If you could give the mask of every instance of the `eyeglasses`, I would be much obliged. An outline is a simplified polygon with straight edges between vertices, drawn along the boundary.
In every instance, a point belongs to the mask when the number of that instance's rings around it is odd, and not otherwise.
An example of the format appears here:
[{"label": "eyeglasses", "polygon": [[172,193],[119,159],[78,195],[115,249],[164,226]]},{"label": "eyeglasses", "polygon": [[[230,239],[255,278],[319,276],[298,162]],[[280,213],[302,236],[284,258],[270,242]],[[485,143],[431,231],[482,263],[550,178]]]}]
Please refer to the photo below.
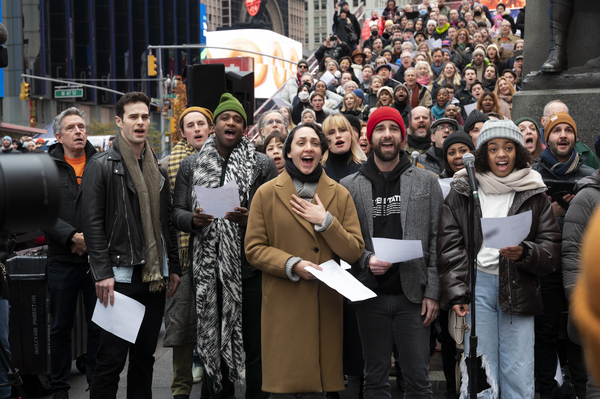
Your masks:
[{"label": "eyeglasses", "polygon": [[263,123],[263,127],[265,125],[270,126],[274,124],[284,125],[284,121],[280,119],[270,119],[272,120],[268,120]]},{"label": "eyeglasses", "polygon": [[455,130],[456,129],[452,126],[446,125],[439,125],[434,129],[437,131],[443,131],[447,129],[450,132],[454,132]]}]

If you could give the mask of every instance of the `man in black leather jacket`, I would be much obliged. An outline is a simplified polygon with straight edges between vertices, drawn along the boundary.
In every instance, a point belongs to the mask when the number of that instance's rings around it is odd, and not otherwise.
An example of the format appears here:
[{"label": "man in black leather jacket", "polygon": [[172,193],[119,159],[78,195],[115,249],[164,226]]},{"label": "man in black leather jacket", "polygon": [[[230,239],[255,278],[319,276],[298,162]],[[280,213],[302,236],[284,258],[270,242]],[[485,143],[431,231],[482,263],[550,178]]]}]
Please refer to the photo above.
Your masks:
[{"label": "man in black leather jacket", "polygon": [[[254,151],[254,147],[244,135],[246,124],[246,114],[239,101],[226,92],[214,112],[215,134],[209,137],[199,153],[188,157],[182,162],[178,172],[173,196],[174,207],[171,219],[176,229],[191,233],[189,248],[194,277],[198,323],[198,351],[208,377],[207,382],[211,397],[234,397],[234,386],[232,380],[239,376],[243,367],[242,352],[245,352],[246,384],[245,398],[267,399],[270,395],[262,391],[261,340],[261,272],[247,262],[244,251],[244,240],[248,214],[253,196],[261,185],[279,175],[274,162],[265,155]],[[217,188],[232,180],[237,182],[241,205],[232,210],[223,218],[216,218],[203,212],[194,190],[195,185],[210,188]],[[222,331],[232,331],[226,342],[220,342],[226,339]],[[214,326],[222,326],[220,330]]]},{"label": "man in black leather jacket", "polygon": [[73,107],[62,112],[55,118],[53,126],[58,143],[50,148],[50,154],[59,170],[61,200],[58,217],[52,229],[45,231],[48,243],[48,258],[47,273],[52,319],[52,327],[50,339],[51,361],[51,388],[54,398],[67,398],[70,385],[68,381],[72,365],[71,342],[71,335],[74,323],[77,299],[81,290],[84,305],[87,325],[86,378],[90,385],[96,362],[96,354],[100,341],[100,328],[91,320],[96,300],[95,288],[88,261],[86,242],[79,222],[80,204],[78,200],[81,194],[80,185],[81,179],[86,166],[96,154],[94,146],[88,141],[83,111]]},{"label": "man in black leather jacket", "polygon": [[96,156],[87,166],[82,184],[83,196],[82,224],[88,250],[91,268],[96,285],[96,295],[104,306],[118,304],[114,291],[132,298],[145,305],[145,311],[137,339],[133,344],[107,331],[102,330],[102,340],[97,355],[97,363],[92,382],[90,398],[115,398],[118,390],[119,375],[123,369],[129,352],[129,363],[127,389],[127,398],[148,398],[152,396],[152,376],[155,350],[164,314],[166,281],[168,277],[169,298],[175,293],[179,284],[180,269],[175,231],[169,223],[171,200],[170,186],[166,170],[161,166],[146,139],[150,125],[149,99],[144,93],[132,92],[124,95],[117,104],[115,121],[120,130],[109,150]]}]

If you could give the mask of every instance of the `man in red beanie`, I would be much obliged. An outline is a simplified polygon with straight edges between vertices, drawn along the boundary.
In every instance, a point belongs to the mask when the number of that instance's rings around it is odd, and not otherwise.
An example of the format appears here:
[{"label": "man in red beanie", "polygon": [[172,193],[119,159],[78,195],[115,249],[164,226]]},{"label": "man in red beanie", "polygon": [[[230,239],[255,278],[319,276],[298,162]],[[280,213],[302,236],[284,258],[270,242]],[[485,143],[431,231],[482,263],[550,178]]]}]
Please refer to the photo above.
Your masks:
[{"label": "man in red beanie", "polygon": [[[434,173],[412,166],[402,147],[406,137],[404,122],[399,112],[393,107],[381,107],[374,111],[369,118],[367,126],[367,136],[373,148],[373,152],[358,172],[343,179],[340,183],[348,189],[355,202],[365,244],[365,251],[353,268],[358,279],[377,293],[377,297],[356,303],[356,312],[365,360],[364,398],[390,397],[390,386],[388,380],[392,347],[395,338],[401,356],[399,360],[406,384],[405,397],[433,397],[428,372],[429,342],[429,326],[435,319],[439,311],[440,285],[436,262],[436,241],[438,220],[443,202],[442,192]],[[403,262],[390,263],[376,256],[372,237],[399,240],[395,245],[401,245],[400,240],[420,240],[424,256]]]}]

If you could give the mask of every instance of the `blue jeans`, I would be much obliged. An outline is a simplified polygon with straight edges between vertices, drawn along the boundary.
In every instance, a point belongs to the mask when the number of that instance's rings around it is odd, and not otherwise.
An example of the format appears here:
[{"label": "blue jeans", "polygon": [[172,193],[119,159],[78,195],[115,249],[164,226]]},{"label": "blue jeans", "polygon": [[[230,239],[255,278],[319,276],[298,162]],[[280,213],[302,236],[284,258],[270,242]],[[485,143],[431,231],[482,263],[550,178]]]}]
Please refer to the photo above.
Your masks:
[{"label": "blue jeans", "polygon": [[[501,398],[514,398],[533,399],[535,394],[534,379],[534,316],[511,315],[503,312],[500,308],[499,301],[499,277],[478,270],[475,294],[476,320],[476,334],[478,338],[477,355],[482,354],[484,360],[489,366],[489,375],[492,379],[487,381],[492,387],[482,392],[478,397],[487,398],[492,398],[494,386]],[[468,334],[465,334],[465,356],[469,353],[470,348]],[[467,388],[468,377],[463,373],[463,390]],[[469,313],[466,317],[467,324],[471,325],[471,317]]]},{"label": "blue jeans", "polygon": [[[0,299],[0,341],[10,357],[10,349],[8,340],[9,328],[9,305],[8,300]],[[0,399],[6,399],[10,397],[11,391],[11,387],[0,387]],[[0,363],[0,384],[7,382],[7,376],[4,368]]]},{"label": "blue jeans", "polygon": [[69,378],[72,365],[72,331],[75,320],[76,306],[79,292],[82,291],[87,327],[86,378],[90,385],[96,363],[96,355],[100,342],[100,328],[91,320],[96,301],[95,286],[87,263],[54,262],[50,261],[48,265],[48,286],[50,297],[50,305],[52,317],[52,326],[50,339],[51,351],[51,391],[66,390],[70,388]]},{"label": "blue jeans", "polygon": [[433,394],[429,377],[429,344],[430,328],[423,325],[426,316],[421,316],[421,310],[422,304],[415,304],[408,300],[405,295],[378,294],[376,298],[356,303],[356,313],[363,350],[365,365],[364,399],[370,399],[391,398],[389,378],[390,361],[394,339],[398,347],[400,355],[399,361],[406,384],[404,398],[432,398]]}]

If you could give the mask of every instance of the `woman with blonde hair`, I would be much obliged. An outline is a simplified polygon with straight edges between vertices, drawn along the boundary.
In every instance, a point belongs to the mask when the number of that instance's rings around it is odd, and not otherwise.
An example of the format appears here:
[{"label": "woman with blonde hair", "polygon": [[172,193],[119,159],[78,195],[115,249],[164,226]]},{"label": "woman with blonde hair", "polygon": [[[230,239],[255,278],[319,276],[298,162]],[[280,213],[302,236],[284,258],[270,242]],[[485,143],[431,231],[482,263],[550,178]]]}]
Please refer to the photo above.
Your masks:
[{"label": "woman with blonde hair", "polygon": [[344,96],[342,108],[341,113],[345,115],[351,115],[355,116],[362,121],[363,116],[362,113],[362,106],[359,106],[358,100],[356,95],[352,92],[347,92]]},{"label": "woman with blonde hair", "polygon": [[419,52],[425,53],[427,54],[431,54],[431,49],[427,43],[426,42],[422,42],[422,43],[418,45],[417,50]]},{"label": "woman with blonde hair", "polygon": [[431,91],[433,87],[433,73],[430,66],[431,65],[424,61],[418,61],[415,66],[417,74],[417,82]]},{"label": "woman with blonde hair", "polygon": [[358,144],[356,137],[352,132],[351,125],[344,115],[338,114],[336,115],[331,115],[324,120],[323,125],[323,131],[329,142],[329,149],[324,154],[321,162],[328,176],[337,182],[347,176],[358,171],[366,157]]},{"label": "woman with blonde hair", "polygon": [[509,119],[511,119],[512,109],[512,102],[513,96],[516,91],[513,85],[504,77],[499,77],[496,83],[496,86],[494,90],[494,93],[499,100],[501,108],[503,109],[503,114]]},{"label": "woman with blonde hair", "polygon": [[443,87],[447,84],[452,84],[455,88],[455,92],[461,85],[461,77],[459,72],[456,66],[451,62],[447,62],[444,66],[440,75],[438,79],[434,81],[433,86],[432,93],[431,91],[432,98],[437,98],[437,93],[439,89]]}]

